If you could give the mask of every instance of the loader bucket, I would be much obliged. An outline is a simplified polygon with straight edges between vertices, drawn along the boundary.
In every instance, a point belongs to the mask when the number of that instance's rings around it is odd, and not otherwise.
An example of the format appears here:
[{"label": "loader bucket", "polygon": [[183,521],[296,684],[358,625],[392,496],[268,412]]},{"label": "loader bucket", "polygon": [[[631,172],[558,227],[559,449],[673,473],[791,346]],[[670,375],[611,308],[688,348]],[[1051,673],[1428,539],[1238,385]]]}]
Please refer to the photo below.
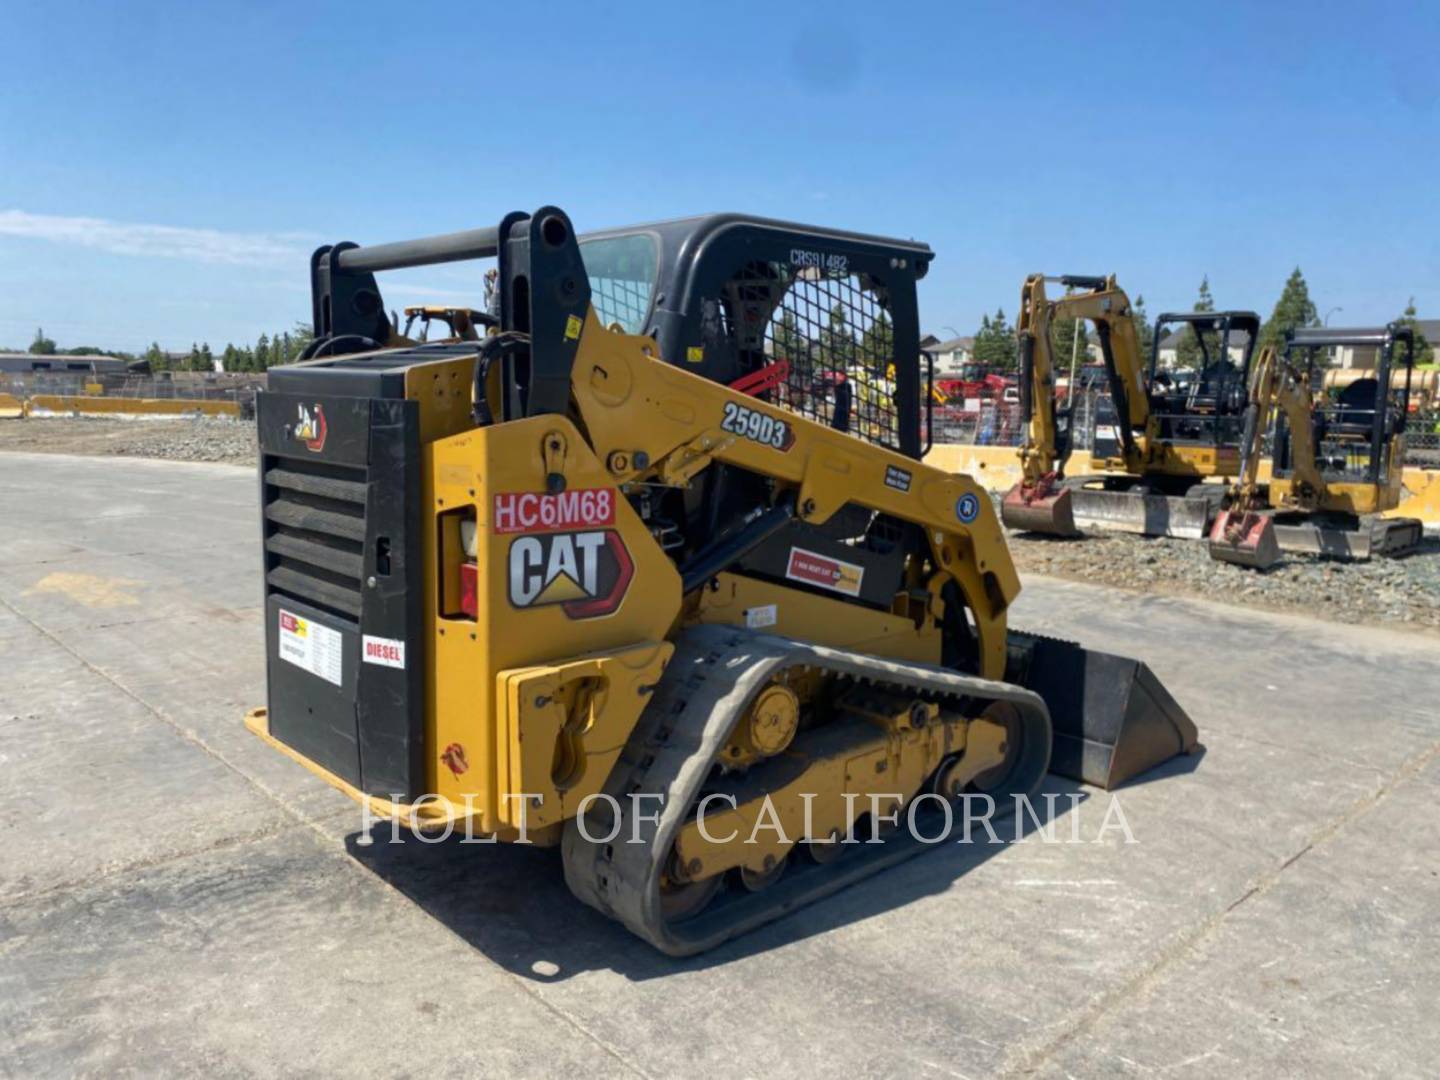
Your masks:
[{"label": "loader bucket", "polygon": [[1198,746],[1198,732],[1189,717],[1144,662],[1081,647],[1075,643],[1013,631],[1009,638],[1009,662],[1005,678],[1039,694],[1049,707],[1054,732],[1050,771],[1108,790],[1178,755],[1191,753]]},{"label": "loader bucket", "polygon": [[1208,546],[1211,557],[1216,560],[1262,570],[1269,569],[1279,560],[1281,550],[1273,519],[1270,514],[1252,511],[1222,510],[1217,516],[1210,532]]},{"label": "loader bucket", "polygon": [[1072,506],[1072,494],[1070,488],[1062,488],[1046,495],[1027,495],[1023,490],[1023,485],[1017,483],[1005,496],[1002,502],[1001,516],[1004,525],[1013,529],[1069,537],[1081,535],[1075,525]]}]

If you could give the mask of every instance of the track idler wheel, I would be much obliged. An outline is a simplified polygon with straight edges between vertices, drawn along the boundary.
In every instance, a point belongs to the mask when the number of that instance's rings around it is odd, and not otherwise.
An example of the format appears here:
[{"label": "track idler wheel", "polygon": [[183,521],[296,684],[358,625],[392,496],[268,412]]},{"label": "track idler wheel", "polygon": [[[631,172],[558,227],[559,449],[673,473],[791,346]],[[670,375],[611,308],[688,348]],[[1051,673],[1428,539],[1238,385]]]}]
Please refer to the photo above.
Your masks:
[{"label": "track idler wheel", "polygon": [[1208,544],[1210,556],[1215,560],[1262,570],[1271,568],[1280,559],[1280,548],[1272,515],[1263,512],[1232,510],[1222,510],[1217,515],[1210,531]]},{"label": "track idler wheel", "polygon": [[1081,535],[1075,524],[1071,490],[1051,475],[1028,488],[1023,482],[1015,485],[1003,498],[1001,512],[1002,521],[1009,528],[1064,537],[1075,537]]},{"label": "track idler wheel", "polygon": [[676,858],[672,852],[670,864],[662,881],[660,895],[660,904],[663,915],[669,922],[680,922],[695,917],[704,911],[720,892],[724,878],[724,874],[717,874],[699,881],[687,881],[683,868],[677,865]]},{"label": "track idler wheel", "polygon": [[785,871],[789,857],[788,853],[777,858],[767,856],[767,868],[758,871],[742,866],[737,873],[743,888],[749,892],[761,892],[778,882]]}]

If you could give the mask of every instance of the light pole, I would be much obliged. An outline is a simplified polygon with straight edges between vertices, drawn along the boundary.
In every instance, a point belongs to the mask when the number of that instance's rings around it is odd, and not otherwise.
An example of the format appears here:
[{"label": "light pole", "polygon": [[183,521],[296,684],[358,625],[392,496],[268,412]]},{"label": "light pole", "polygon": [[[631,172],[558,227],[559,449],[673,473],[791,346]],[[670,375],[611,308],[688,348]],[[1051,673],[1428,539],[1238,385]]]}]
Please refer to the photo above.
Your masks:
[{"label": "light pole", "polygon": [[1339,306],[1335,306],[1328,310],[1325,314],[1322,324],[1323,326],[1328,327],[1328,322],[1329,318],[1333,313],[1343,311],[1343,308]]}]

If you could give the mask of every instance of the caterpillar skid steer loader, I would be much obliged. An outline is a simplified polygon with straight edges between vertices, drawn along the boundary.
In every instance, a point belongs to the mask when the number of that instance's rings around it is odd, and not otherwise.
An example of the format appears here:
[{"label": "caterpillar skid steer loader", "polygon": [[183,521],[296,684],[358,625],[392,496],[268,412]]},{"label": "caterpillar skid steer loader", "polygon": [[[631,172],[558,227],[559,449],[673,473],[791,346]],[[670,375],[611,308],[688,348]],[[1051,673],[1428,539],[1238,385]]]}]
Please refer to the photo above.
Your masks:
[{"label": "caterpillar skid steer loader", "polygon": [[[972,791],[1003,800],[1032,791],[1049,768],[1107,788],[1196,745],[1195,726],[1143,663],[1006,628],[1019,583],[988,495],[973,480],[924,465],[926,414],[914,286],[933,256],[923,244],[734,215],[699,217],[577,237],[566,214],[550,206],[487,229],[383,246],[323,246],[311,261],[317,358],[273,371],[259,403],[269,701],[247,719],[251,730],[357,800],[423,831],[451,827],[558,847],[574,894],[672,955],[698,952],[914,854],[951,823],[949,799]],[[481,340],[396,344],[374,274],[394,268],[495,257],[500,315]],[[877,844],[846,842],[904,807],[918,823]]]},{"label": "caterpillar skid steer loader", "polygon": [[[1022,478],[1002,502],[1002,519],[1010,528],[1075,537],[1086,529],[1105,529],[1202,540],[1226,489],[1206,480],[1238,473],[1240,430],[1248,369],[1260,321],[1254,313],[1238,311],[1162,314],[1156,322],[1153,348],[1147,373],[1128,297],[1112,277],[1031,275],[1024,284],[1017,327],[1020,349],[1021,409],[1027,436],[1021,450]],[[1066,478],[1065,468],[1072,449],[1072,401],[1064,408],[1057,402],[1050,329],[1054,319],[1083,318],[1094,324],[1099,339],[1120,445],[1120,455],[1094,462],[1109,474]],[[1172,387],[1158,369],[1158,348],[1168,326],[1185,325],[1201,350],[1201,366],[1185,387]],[[1050,302],[1044,293],[1047,280],[1078,290]]]},{"label": "caterpillar skid steer loader", "polygon": [[[1399,506],[1402,490],[1405,432],[1413,374],[1413,331],[1402,323],[1373,329],[1320,328],[1291,330],[1282,353],[1267,347],[1254,368],[1245,421],[1242,469],[1211,529],[1208,550],[1216,560],[1263,569],[1273,566],[1284,551],[1358,560],[1404,554],[1416,548],[1423,535],[1423,523],[1416,519],[1381,516]],[[1323,369],[1322,352],[1338,346],[1371,347],[1379,356],[1376,368],[1339,379]],[[1271,477],[1267,485],[1260,482],[1259,467],[1272,417],[1275,421]]]}]

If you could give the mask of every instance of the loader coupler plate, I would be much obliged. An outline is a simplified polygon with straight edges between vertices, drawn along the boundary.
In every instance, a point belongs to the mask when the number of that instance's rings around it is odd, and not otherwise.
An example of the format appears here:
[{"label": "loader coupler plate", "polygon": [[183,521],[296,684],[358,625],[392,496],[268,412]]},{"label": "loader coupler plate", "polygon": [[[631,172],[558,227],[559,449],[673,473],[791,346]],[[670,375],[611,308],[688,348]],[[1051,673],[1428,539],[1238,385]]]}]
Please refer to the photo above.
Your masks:
[{"label": "loader coupler plate", "polygon": [[1176,756],[1194,751],[1199,743],[1194,723],[1145,663],[1136,660],[1085,648],[1076,643],[1013,631],[1009,637],[1009,661],[1005,679],[1038,693],[1049,707],[1054,733],[1050,771],[1108,790]]},{"label": "loader coupler plate", "polygon": [[1082,486],[1078,481],[1073,490],[1073,521],[1079,529],[1117,531],[1149,536],[1161,536],[1199,540],[1205,538],[1214,503],[1205,494],[1168,495],[1131,490]]},{"label": "loader coupler plate", "polygon": [[1028,496],[1018,483],[1005,496],[1002,502],[1001,515],[1004,525],[1012,529],[1069,537],[1081,535],[1076,527],[1072,509],[1072,491],[1063,487],[1046,496]]},{"label": "loader coupler plate", "polygon": [[1272,515],[1259,512],[1222,511],[1216,518],[1210,532],[1208,546],[1210,555],[1215,560],[1262,570],[1271,568],[1279,559],[1281,551]]}]

